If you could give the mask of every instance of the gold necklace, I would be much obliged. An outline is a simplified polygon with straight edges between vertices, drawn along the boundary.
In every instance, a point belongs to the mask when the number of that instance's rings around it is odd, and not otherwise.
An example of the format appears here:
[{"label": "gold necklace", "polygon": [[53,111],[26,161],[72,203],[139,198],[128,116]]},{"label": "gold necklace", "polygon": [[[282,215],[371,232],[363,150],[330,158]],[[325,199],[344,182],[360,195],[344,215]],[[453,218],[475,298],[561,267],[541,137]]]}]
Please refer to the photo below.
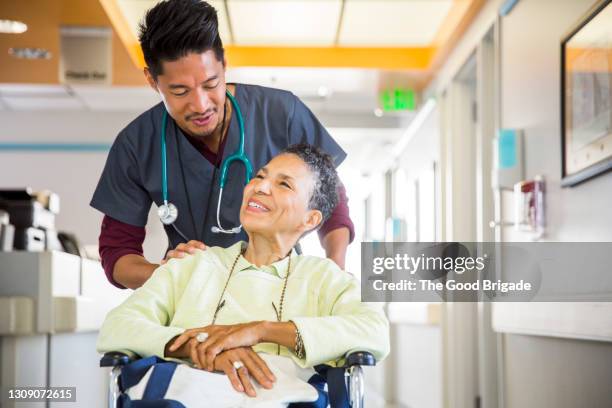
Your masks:
[{"label": "gold necklace", "polygon": [[[291,261],[291,253],[290,251],[289,256],[288,265],[286,275],[284,281],[283,288],[281,294],[279,311],[278,312],[275,306],[273,301],[272,306],[274,309],[276,313],[277,317],[277,321],[280,322],[282,321],[282,316],[284,300],[288,279],[290,273]],[[277,354],[280,355],[280,345],[277,345]]]},{"label": "gold necklace", "polygon": [[[290,273],[291,267],[291,251],[289,255],[287,271],[284,281],[283,288],[281,293],[279,309],[278,311],[273,301],[272,306],[276,314],[278,323],[282,321],[282,316],[285,294],[287,286],[288,278]],[[212,321],[211,325],[214,325],[216,321],[218,313],[225,303],[223,297],[236,265],[241,255],[245,252],[241,250],[237,256],[234,261],[228,277],[226,281],[217,305]],[[277,345],[277,354],[280,355],[280,345]]]},{"label": "gold necklace", "polygon": [[242,255],[243,251],[241,250],[238,255],[235,259],[231,268],[230,273],[226,281],[220,297],[215,310],[211,324],[212,325],[214,325],[216,321],[218,313],[225,303],[225,300],[223,300],[223,297],[236,265],[239,258]]}]

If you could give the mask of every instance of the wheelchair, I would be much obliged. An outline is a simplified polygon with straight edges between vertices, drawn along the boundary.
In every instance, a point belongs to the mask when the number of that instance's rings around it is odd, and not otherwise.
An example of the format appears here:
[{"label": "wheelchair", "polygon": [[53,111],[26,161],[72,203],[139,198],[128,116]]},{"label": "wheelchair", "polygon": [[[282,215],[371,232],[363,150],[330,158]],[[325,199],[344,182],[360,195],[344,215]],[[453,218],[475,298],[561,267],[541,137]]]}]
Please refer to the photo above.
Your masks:
[{"label": "wheelchair", "polygon": [[[332,368],[328,366],[323,366],[335,371],[336,382],[340,382],[346,391],[341,398],[352,408],[364,408],[364,396],[365,392],[363,366],[376,366],[376,359],[371,353],[363,351],[356,351],[346,355],[345,364],[340,367]],[[122,389],[120,379],[122,366],[123,367],[139,358],[137,356],[133,357],[121,352],[115,351],[104,353],[100,361],[100,367],[110,368],[110,377],[108,393],[108,408],[122,408],[119,403],[121,395],[127,390]],[[339,396],[334,396],[330,391],[329,400],[334,406],[334,397],[337,404]],[[331,378],[327,378],[328,386],[331,384]]]}]

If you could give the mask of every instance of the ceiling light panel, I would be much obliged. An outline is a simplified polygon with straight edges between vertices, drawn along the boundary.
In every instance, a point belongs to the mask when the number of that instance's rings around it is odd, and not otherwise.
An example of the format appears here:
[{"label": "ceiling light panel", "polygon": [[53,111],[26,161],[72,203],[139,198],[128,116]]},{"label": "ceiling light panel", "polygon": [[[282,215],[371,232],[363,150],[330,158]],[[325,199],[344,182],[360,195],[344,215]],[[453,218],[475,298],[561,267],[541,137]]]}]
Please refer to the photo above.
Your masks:
[{"label": "ceiling light panel", "polygon": [[147,10],[153,7],[157,2],[154,0],[119,0],[117,3],[123,15],[126,19],[133,33],[137,38],[138,34],[138,27],[141,21],[142,21]]},{"label": "ceiling light panel", "polygon": [[450,11],[453,1],[449,0],[346,0],[342,24],[339,39],[339,45],[346,46],[413,47],[431,45],[440,26]]},{"label": "ceiling light panel", "polygon": [[297,46],[331,46],[334,42],[341,9],[341,0],[335,0],[293,0],[289,1],[285,0],[228,0],[229,15],[236,45],[263,46],[280,46],[284,45]]},{"label": "ceiling light panel", "polygon": [[336,92],[377,92],[379,75],[377,70],[333,68],[309,68],[287,67],[239,67],[237,68],[229,68],[226,73],[226,79],[230,82],[248,83],[289,90],[297,94],[318,94],[321,87],[325,87],[330,95]]},{"label": "ceiling light panel", "polygon": [[[122,13],[127,20],[132,30],[133,33],[137,38],[138,34],[138,25],[143,19],[147,10],[155,6],[158,2],[158,0],[119,0],[118,3]],[[219,23],[219,30],[223,44],[230,44],[231,42],[230,36],[224,4],[225,3],[221,0],[206,1],[215,8],[217,12]]]}]

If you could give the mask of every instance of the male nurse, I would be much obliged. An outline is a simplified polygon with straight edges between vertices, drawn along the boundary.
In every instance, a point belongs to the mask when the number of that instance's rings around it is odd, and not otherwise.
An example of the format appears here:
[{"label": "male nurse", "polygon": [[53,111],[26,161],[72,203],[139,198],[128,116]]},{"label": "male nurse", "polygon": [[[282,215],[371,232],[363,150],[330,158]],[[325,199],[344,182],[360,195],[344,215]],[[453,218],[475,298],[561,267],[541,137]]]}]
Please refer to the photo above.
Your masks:
[{"label": "male nurse", "polygon": [[[118,288],[139,288],[159,265],[144,258],[142,247],[148,215],[153,202],[161,211],[168,202],[176,209],[169,217],[175,222],[164,224],[169,246],[166,258],[187,256],[195,250],[213,246],[227,247],[248,237],[239,227],[239,211],[246,174],[243,163],[234,161],[227,168],[227,177],[220,202],[220,174],[229,157],[240,151],[241,132],[244,136],[244,152],[255,172],[286,147],[298,143],[308,143],[318,146],[333,157],[336,167],[344,160],[346,154],[302,101],[290,92],[258,86],[225,82],[226,62],[215,9],[206,2],[198,0],[168,0],[159,3],[148,11],[140,27],[139,38],[146,64],[144,74],[150,86],[160,95],[162,102],[140,115],[120,132],[113,144],[101,177],[91,201],[91,206],[104,213],[99,240],[100,257],[108,280]],[[347,246],[354,239],[354,227],[349,215],[346,192],[341,184],[339,191],[339,202],[331,217],[318,231],[320,241],[328,257],[343,268]],[[161,219],[169,220],[167,210]],[[241,119],[244,131],[239,130]]]}]

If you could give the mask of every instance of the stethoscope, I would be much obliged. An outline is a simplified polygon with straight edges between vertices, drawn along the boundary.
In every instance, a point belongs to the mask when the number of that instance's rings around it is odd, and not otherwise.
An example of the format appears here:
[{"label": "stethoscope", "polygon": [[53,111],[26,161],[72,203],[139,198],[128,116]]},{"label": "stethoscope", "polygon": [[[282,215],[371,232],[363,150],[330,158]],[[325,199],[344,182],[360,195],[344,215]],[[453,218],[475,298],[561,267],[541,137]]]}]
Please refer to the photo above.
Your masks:
[{"label": "stethoscope", "polygon": [[[242,162],[245,168],[245,185],[250,181],[252,173],[252,166],[248,158],[245,153],[245,136],[243,118],[238,104],[234,97],[230,92],[226,90],[226,94],[230,101],[236,113],[239,125],[240,135],[240,141],[237,151],[223,160],[221,168],[220,181],[219,180],[220,189],[216,213],[217,225],[211,227],[211,232],[216,233],[236,234],[241,231],[242,225],[228,229],[223,228],[220,221],[220,209],[223,192],[227,179],[229,168],[233,162],[237,161]],[[162,176],[162,193],[164,203],[158,207],[158,215],[161,222],[165,225],[171,225],[176,231],[185,241],[190,241],[178,228],[175,223],[178,217],[178,208],[168,200],[166,132],[167,120],[168,115],[165,109],[162,118],[161,136]]]}]

